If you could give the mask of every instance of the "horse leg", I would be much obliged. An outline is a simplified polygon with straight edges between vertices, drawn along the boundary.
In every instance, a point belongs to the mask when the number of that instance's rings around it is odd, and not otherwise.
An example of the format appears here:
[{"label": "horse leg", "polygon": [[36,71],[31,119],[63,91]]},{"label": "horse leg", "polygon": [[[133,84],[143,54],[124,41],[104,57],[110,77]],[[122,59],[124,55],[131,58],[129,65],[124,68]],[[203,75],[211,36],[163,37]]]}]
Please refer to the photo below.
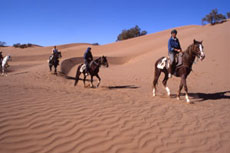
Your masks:
[{"label": "horse leg", "polygon": [[152,93],[153,91],[153,96],[156,96],[156,86],[161,73],[161,70],[157,68],[155,68],[155,74],[153,82],[153,89]]},{"label": "horse leg", "polygon": [[4,72],[5,76],[7,76],[7,71],[6,67]]},{"label": "horse leg", "polygon": [[84,72],[84,80],[83,78],[84,87],[86,87],[85,83],[86,79],[87,76],[86,76]]},{"label": "horse leg", "polygon": [[52,71],[52,66],[53,65],[49,64],[50,72]]},{"label": "horse leg", "polygon": [[93,88],[94,87],[93,82],[93,75],[91,75],[91,88]]},{"label": "horse leg", "polygon": [[97,73],[96,77],[98,78],[98,82],[97,86],[98,88],[101,82],[101,79]]},{"label": "horse leg", "polygon": [[76,73],[75,81],[74,86],[76,86],[79,80],[79,78],[81,74],[80,70],[81,66],[79,66]]},{"label": "horse leg", "polygon": [[190,103],[189,96],[188,95],[188,91],[186,79],[185,77],[183,80],[184,85],[184,89],[186,93],[185,98],[186,98],[186,102],[189,103]]},{"label": "horse leg", "polygon": [[55,64],[54,69],[55,67],[55,72],[54,72],[56,76],[57,74],[57,66]]},{"label": "horse leg", "polygon": [[178,92],[177,97],[178,100],[180,100],[180,94],[182,89],[184,85],[184,80],[183,82],[184,78],[182,75],[181,80],[181,82],[180,83]]},{"label": "horse leg", "polygon": [[167,85],[168,78],[168,74],[167,70],[165,71],[164,72],[165,76],[162,82],[164,86],[168,96],[170,96],[170,90]]},{"label": "horse leg", "polygon": [[6,71],[6,67],[4,65],[2,68],[2,76],[5,76],[3,75],[7,76]]},{"label": "horse leg", "polygon": [[2,74],[1,74],[3,77],[4,73],[4,67],[2,67]]}]

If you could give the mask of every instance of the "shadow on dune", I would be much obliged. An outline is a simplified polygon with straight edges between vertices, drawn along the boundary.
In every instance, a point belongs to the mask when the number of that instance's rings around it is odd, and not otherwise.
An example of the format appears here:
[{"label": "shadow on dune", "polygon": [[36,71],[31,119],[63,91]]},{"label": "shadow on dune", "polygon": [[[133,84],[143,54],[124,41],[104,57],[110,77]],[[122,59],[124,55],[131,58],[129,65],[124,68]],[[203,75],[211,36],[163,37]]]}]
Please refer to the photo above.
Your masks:
[{"label": "shadow on dune", "polygon": [[[77,78],[69,76],[65,76],[66,79],[71,80],[75,80]],[[82,77],[81,79],[80,77],[79,80],[83,81]],[[86,79],[86,81],[90,81],[92,80]]]},{"label": "shadow on dune", "polygon": [[77,57],[73,58],[70,58],[63,61],[62,60],[61,67],[61,72],[65,75],[67,75],[74,66],[78,64],[83,63],[83,61],[84,61],[82,57]]},{"label": "shadow on dune", "polygon": [[[224,92],[208,93],[189,93],[189,97],[190,97],[196,101],[193,102],[203,102],[207,100],[214,100],[229,99],[230,101],[230,91],[224,91]],[[172,98],[176,98],[177,97],[176,94],[172,94],[170,97]],[[181,96],[185,96],[185,94],[183,93],[181,93]]]},{"label": "shadow on dune", "polygon": [[[62,61],[61,66],[61,72],[66,75],[68,75],[68,74],[73,67],[84,62],[83,57],[73,57],[75,58],[64,59],[66,60]],[[125,57],[107,57],[109,64],[118,65],[124,64],[124,63],[128,62],[129,58]],[[99,57],[94,57],[94,59],[98,58]]]},{"label": "shadow on dune", "polygon": [[[224,92],[208,93],[189,93],[189,96],[193,98],[194,99],[198,99],[198,102],[200,102],[208,100],[217,100],[224,99],[228,99],[230,100],[230,91],[224,91]],[[228,93],[229,95],[227,95]]]},{"label": "shadow on dune", "polygon": [[103,88],[106,88],[110,90],[119,89],[135,89],[140,88],[134,85],[123,85],[121,86],[103,86]]}]

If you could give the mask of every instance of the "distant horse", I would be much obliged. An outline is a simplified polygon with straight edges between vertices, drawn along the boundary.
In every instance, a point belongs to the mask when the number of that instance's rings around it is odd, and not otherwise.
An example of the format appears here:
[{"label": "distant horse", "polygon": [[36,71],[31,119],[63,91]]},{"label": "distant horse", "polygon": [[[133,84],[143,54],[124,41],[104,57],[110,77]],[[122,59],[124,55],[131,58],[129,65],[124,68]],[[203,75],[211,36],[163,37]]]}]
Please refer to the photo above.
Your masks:
[{"label": "distant horse", "polygon": [[57,74],[57,67],[59,64],[59,58],[61,58],[62,57],[61,52],[56,52],[58,53],[55,53],[51,56],[54,56],[49,60],[49,64],[50,72],[52,71],[52,66],[54,66],[55,70],[55,74]]},{"label": "distant horse", "polygon": [[[181,80],[177,96],[178,101],[180,98],[180,94],[183,87],[184,87],[186,94],[185,96],[186,98],[187,103],[191,103],[190,102],[188,95],[188,90],[186,80],[187,77],[190,73],[192,69],[192,66],[196,57],[197,57],[202,61],[205,57],[205,53],[204,55],[202,41],[201,42],[197,41],[194,38],[193,42],[194,43],[190,45],[184,53],[182,59],[182,65],[175,67],[174,74],[176,77],[181,77]],[[168,87],[167,88],[168,74],[169,60],[167,57],[163,57],[159,59],[158,59],[155,64],[155,74],[153,82],[153,96],[157,95],[156,94],[156,86],[161,73],[162,71],[165,75],[165,76],[162,82],[167,92],[168,96],[170,96],[170,91]]]},{"label": "distant horse", "polygon": [[8,55],[4,57],[1,64],[2,74],[3,75],[7,76],[6,69],[9,67],[8,62],[8,61],[12,60],[10,55]]},{"label": "distant horse", "polygon": [[[101,56],[103,57],[100,57],[95,60],[90,62],[89,67],[89,73],[91,77],[91,87],[94,87],[93,82],[93,78],[95,75],[98,79],[98,83],[96,87],[99,87],[101,80],[101,79],[98,74],[99,72],[99,68],[100,70],[101,65],[108,67],[109,67],[109,65],[106,57],[105,56]],[[84,75],[84,80],[83,78],[84,86],[85,87],[86,87],[85,82],[87,76],[85,72],[86,72],[86,68],[85,64],[81,64],[80,66],[79,64],[76,74],[75,82],[74,86],[76,86],[79,80],[79,78],[82,72]]]},{"label": "distant horse", "polygon": [[0,65],[2,65],[2,63],[3,57],[2,52],[0,52]]}]

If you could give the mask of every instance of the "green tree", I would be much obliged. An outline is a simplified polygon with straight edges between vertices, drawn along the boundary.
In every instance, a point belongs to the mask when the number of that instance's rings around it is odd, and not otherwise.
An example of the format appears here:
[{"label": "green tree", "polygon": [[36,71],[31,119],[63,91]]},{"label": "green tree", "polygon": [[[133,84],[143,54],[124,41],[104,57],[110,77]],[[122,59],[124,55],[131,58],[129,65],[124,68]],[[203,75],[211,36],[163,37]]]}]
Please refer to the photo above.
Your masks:
[{"label": "green tree", "polygon": [[217,9],[215,9],[213,10],[202,19],[202,24],[209,23],[212,25],[219,23],[221,23],[225,21],[226,21],[226,17],[222,14],[219,14]]},{"label": "green tree", "polygon": [[117,37],[117,41],[125,40],[128,39],[137,37],[142,36],[147,34],[147,31],[143,30],[145,31],[141,31],[140,27],[136,25],[136,26],[127,30],[125,29],[126,30],[122,30],[122,31]]}]

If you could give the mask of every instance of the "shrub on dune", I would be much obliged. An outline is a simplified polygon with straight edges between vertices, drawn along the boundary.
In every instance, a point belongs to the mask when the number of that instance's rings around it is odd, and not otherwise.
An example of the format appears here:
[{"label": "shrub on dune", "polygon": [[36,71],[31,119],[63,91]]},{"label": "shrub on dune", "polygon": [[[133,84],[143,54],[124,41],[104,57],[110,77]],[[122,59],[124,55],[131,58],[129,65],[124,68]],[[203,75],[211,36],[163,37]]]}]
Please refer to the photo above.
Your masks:
[{"label": "shrub on dune", "polygon": [[141,28],[140,30],[139,26],[136,25],[136,26],[127,30],[122,30],[122,32],[118,35],[117,40],[118,41],[124,40],[137,37],[142,36],[147,34],[147,31],[143,30],[145,31],[141,31]]}]

